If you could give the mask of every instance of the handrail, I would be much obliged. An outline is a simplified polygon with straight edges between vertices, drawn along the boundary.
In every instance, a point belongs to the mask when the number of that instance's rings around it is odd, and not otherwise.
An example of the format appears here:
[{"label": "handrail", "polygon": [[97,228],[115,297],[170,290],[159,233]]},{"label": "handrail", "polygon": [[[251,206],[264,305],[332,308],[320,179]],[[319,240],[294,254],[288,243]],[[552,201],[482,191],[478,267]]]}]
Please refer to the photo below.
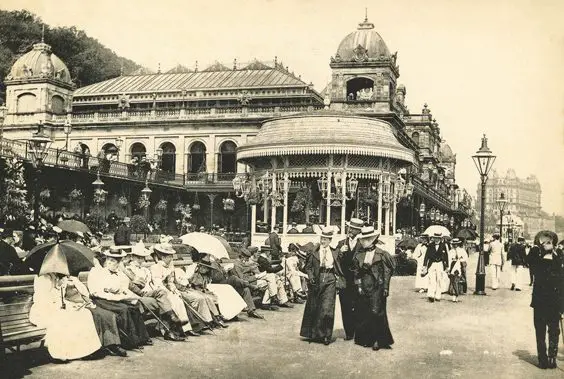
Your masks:
[{"label": "handrail", "polygon": [[[129,180],[173,187],[183,188],[188,185],[217,184],[231,184],[231,180],[235,177],[236,173],[200,173],[178,174],[159,169],[151,170],[149,165],[131,164],[120,162],[60,149],[50,148],[43,162],[44,165],[68,170],[98,173],[102,176],[122,178]],[[26,142],[1,138],[0,143],[0,156],[11,158],[16,157],[25,161],[31,162],[33,158]]]}]

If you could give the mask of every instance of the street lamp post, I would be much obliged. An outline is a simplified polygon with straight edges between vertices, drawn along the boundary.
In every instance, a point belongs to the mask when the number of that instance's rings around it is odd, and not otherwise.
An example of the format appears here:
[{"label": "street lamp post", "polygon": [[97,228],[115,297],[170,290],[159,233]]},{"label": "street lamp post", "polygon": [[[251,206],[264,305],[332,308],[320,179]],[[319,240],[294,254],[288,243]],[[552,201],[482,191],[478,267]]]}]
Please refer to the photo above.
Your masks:
[{"label": "street lamp post", "polygon": [[484,133],[481,143],[482,143],[480,148],[472,158],[480,175],[481,183],[480,226],[480,238],[479,255],[476,272],[476,286],[474,294],[477,295],[485,295],[485,273],[484,250],[484,219],[486,195],[486,185],[489,172],[492,167],[496,157],[492,152],[487,145],[487,139]]},{"label": "street lamp post", "polygon": [[[149,201],[150,193],[151,195],[152,191],[148,186],[148,180],[146,179],[145,183],[145,187],[141,190],[142,196],[145,197],[146,200]],[[148,205],[145,209],[145,218],[147,221],[148,223],[149,209],[150,205]]]},{"label": "street lamp post", "polygon": [[504,210],[507,204],[507,199],[506,201],[503,191],[500,195],[500,198],[496,200],[496,203],[498,208],[500,212],[500,228],[499,232],[500,236],[500,242],[503,242],[503,220]]},{"label": "street lamp post", "polygon": [[39,192],[41,168],[48,152],[49,147],[52,142],[51,138],[43,132],[43,121],[39,121],[38,130],[28,142],[29,150],[32,157],[32,164],[35,170],[34,191],[34,205],[33,209],[34,215],[34,221],[37,225],[39,218]]},{"label": "street lamp post", "polygon": [[115,140],[115,144],[117,149],[117,161],[119,161],[119,159],[120,151],[124,141],[123,138],[122,138],[118,136]]}]

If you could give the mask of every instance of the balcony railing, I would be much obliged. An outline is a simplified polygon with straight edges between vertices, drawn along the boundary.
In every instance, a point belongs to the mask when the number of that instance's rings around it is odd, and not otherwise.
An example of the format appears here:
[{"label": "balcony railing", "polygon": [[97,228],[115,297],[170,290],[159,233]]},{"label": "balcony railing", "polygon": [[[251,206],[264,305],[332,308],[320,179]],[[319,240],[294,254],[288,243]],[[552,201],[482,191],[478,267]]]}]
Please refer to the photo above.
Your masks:
[{"label": "balcony railing", "polygon": [[[150,183],[164,186],[184,188],[192,186],[204,186],[208,185],[231,186],[231,182],[236,174],[232,173],[198,173],[178,174],[159,169],[151,170],[145,166],[125,163],[72,152],[60,149],[49,149],[43,162],[45,166],[55,167],[68,170],[98,173],[102,176],[121,178],[133,181],[143,182],[146,180]],[[33,158],[28,148],[27,142],[4,139],[0,139],[0,156],[9,158],[16,157],[30,162]]]}]

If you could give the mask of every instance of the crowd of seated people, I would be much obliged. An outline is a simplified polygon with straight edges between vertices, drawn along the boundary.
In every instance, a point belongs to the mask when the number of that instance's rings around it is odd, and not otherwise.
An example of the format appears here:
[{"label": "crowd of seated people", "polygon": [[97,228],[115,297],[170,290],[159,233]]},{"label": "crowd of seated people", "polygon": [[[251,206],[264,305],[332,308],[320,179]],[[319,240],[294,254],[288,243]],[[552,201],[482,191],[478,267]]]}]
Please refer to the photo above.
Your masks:
[{"label": "crowd of seated people", "polygon": [[46,329],[46,344],[52,359],[65,361],[92,356],[111,355],[125,357],[129,350],[141,349],[153,343],[145,321],[148,317],[158,320],[154,332],[169,341],[182,342],[188,338],[209,335],[208,330],[228,328],[226,321],[236,319],[243,311],[251,318],[264,319],[253,299],[260,294],[259,307],[264,310],[276,310],[280,307],[292,308],[291,302],[302,303],[306,290],[300,284],[304,274],[299,271],[301,266],[298,246],[292,247],[282,260],[272,260],[270,254],[255,247],[241,248],[240,258],[227,262],[215,259],[213,254],[194,252],[192,263],[181,266],[174,266],[175,250],[169,242],[163,241],[148,248],[141,242],[131,246],[113,246],[102,249],[99,236],[91,233],[66,232],[50,224],[46,229],[35,233],[34,244],[70,240],[88,247],[95,253],[94,265],[88,273],[86,284],[70,274],[62,249],[51,249],[44,259],[40,270],[26,265],[26,259],[15,254],[15,246],[21,244],[13,230],[1,228],[0,258],[9,257],[8,262],[0,261],[3,275],[36,274],[30,321],[38,326]]}]

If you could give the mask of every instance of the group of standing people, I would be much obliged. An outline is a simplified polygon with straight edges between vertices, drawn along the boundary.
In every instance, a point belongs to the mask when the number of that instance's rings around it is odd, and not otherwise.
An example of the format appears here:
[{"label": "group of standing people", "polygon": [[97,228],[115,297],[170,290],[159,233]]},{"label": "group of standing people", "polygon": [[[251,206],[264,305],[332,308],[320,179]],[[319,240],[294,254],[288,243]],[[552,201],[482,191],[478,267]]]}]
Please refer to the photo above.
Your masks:
[{"label": "group of standing people", "polygon": [[308,295],[301,327],[300,335],[314,342],[321,342],[328,346],[333,340],[333,334],[336,295],[338,290],[346,340],[354,340],[356,344],[376,350],[383,348],[390,348],[394,341],[389,326],[387,315],[387,300],[391,278],[395,264],[389,253],[377,247],[379,234],[372,226],[365,226],[362,220],[354,218],[347,222],[347,238],[339,242],[335,248],[330,247],[333,236],[333,228],[323,228],[319,246],[306,257],[305,272],[308,277]]}]

